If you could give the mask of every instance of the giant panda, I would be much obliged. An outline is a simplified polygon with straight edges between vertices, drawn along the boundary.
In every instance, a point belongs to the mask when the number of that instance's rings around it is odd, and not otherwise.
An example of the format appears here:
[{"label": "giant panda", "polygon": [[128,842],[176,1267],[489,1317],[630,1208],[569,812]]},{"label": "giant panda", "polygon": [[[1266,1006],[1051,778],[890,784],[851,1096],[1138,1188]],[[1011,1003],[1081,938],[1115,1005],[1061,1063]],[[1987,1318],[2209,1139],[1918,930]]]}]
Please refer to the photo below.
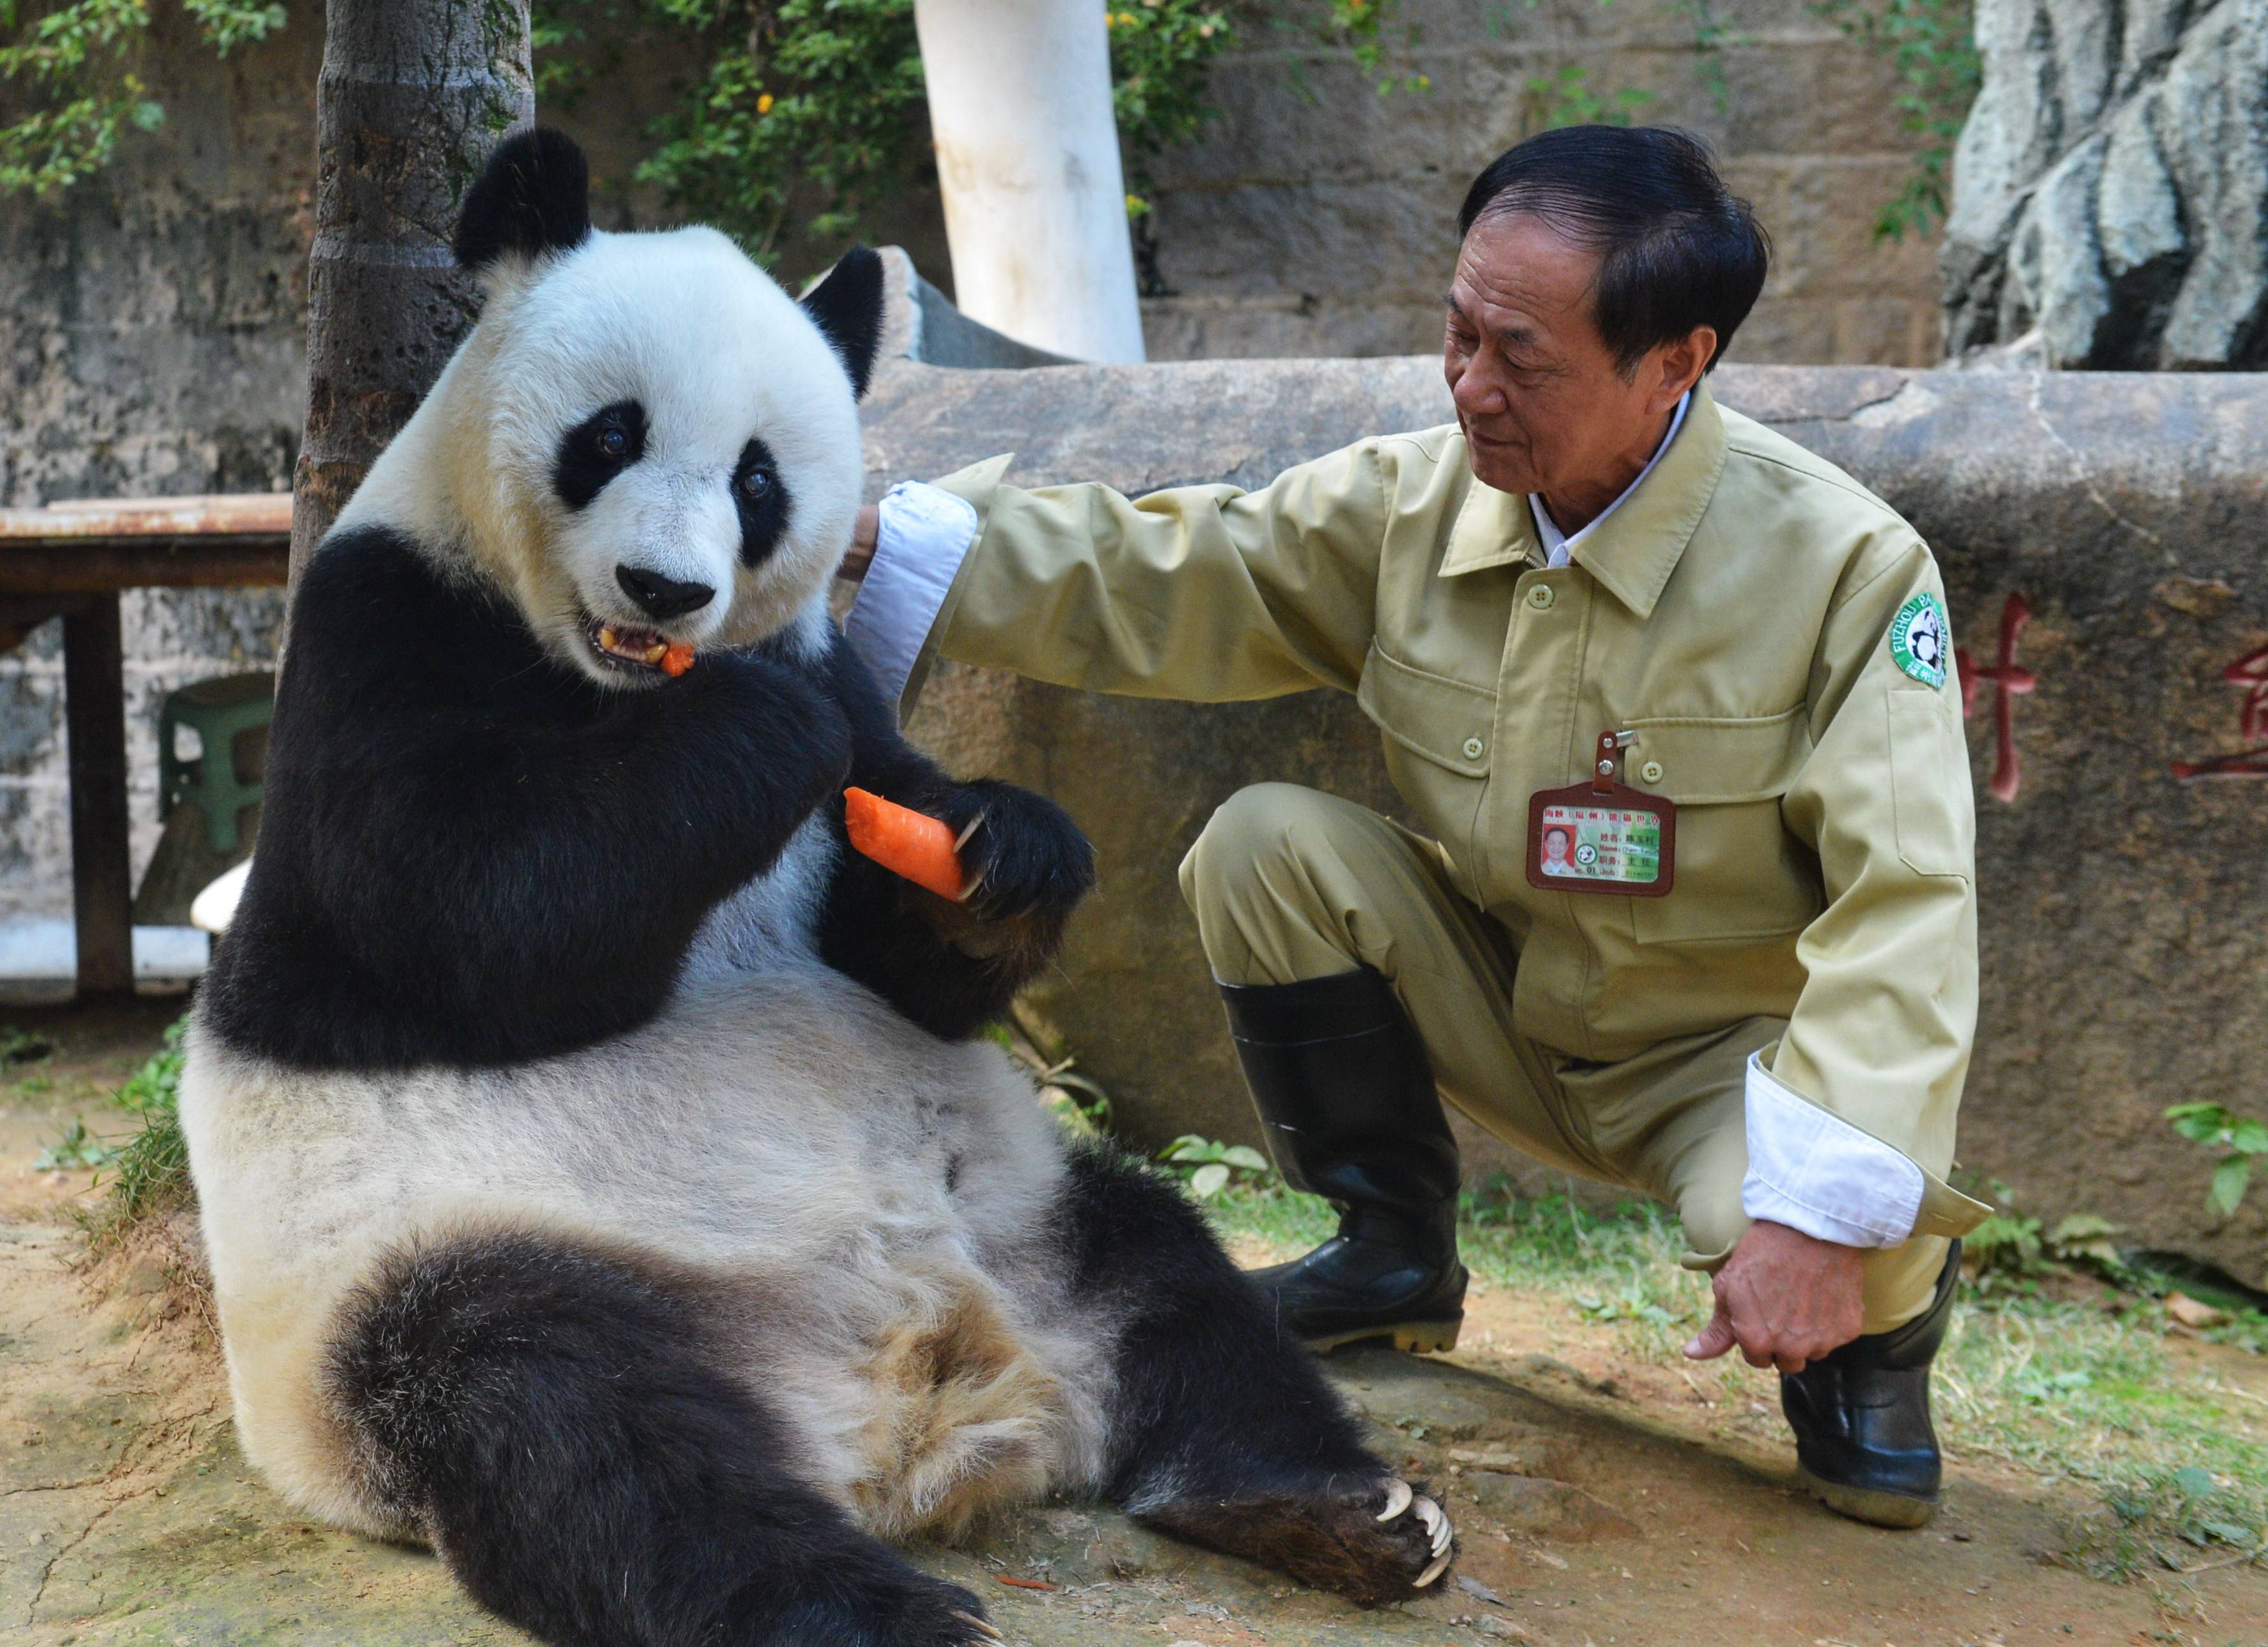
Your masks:
[{"label": "giant panda", "polygon": [[[632,1647],[970,1643],[999,1639],[976,1597],[911,1567],[888,1547],[1054,1493],[1103,1496],[1158,1527],[1375,1605],[1436,1581],[1454,1553],[1447,1518],[1366,1447],[1359,1424],[1170,1185],[1103,1149],[1071,1146],[983,1028],[1049,956],[1092,874],[1086,840],[1047,800],[1000,783],[954,781],[908,745],[823,605],[861,495],[858,413],[881,323],[880,260],[855,252],[799,305],[717,232],[594,233],[582,156],[556,133],[509,138],[467,195],[453,247],[485,291],[479,321],[312,557],[293,599],[254,869],[194,1008],[180,1097],[243,1446],[303,1512],[376,1537],[429,1541],[476,1600],[547,1643]],[[935,814],[965,833],[966,901],[926,893],[846,850],[839,796],[850,782]]]}]

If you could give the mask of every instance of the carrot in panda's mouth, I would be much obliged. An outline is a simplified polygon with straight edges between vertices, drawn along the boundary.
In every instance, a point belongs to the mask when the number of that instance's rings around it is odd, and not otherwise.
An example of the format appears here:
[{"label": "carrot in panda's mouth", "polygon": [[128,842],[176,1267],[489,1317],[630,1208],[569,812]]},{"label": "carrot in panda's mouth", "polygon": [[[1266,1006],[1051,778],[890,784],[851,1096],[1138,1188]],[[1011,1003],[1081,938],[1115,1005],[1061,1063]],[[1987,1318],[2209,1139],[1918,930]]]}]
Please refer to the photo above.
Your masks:
[{"label": "carrot in panda's mouth", "polygon": [[640,667],[658,668],[673,678],[683,676],[693,665],[697,653],[690,643],[669,641],[657,631],[598,623],[590,633],[596,649],[609,660]]}]

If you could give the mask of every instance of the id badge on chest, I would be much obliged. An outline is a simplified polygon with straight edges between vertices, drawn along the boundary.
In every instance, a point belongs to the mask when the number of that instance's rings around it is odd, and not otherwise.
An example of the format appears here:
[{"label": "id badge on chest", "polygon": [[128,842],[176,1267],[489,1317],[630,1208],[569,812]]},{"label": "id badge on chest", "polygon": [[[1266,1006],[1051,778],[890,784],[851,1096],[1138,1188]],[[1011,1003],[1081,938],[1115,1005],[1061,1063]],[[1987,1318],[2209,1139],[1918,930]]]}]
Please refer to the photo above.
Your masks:
[{"label": "id badge on chest", "polygon": [[1637,740],[1634,734],[1607,732],[1599,737],[1592,779],[1566,787],[1537,792],[1531,797],[1527,851],[1527,878],[1536,889],[1641,897],[1660,897],[1671,891],[1675,875],[1675,804],[1668,799],[1633,788],[1618,780],[1622,749]]}]

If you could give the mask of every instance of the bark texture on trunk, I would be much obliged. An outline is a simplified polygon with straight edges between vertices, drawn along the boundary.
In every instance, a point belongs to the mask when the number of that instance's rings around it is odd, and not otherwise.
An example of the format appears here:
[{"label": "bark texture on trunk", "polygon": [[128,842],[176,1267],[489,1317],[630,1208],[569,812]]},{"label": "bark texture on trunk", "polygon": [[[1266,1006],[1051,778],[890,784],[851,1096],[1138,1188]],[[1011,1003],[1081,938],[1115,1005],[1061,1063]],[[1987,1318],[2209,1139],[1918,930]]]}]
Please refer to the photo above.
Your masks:
[{"label": "bark texture on trunk", "polygon": [[448,248],[459,203],[495,144],[534,118],[527,0],[328,0],[318,106],[318,165],[309,281],[308,390],[303,447],[295,469],[291,570],[296,574],[387,441],[409,417],[477,315],[477,292],[454,266]]},{"label": "bark texture on trunk", "polygon": [[2051,366],[2133,369],[2256,368],[2268,364],[2268,0],[1977,0],[1977,29],[1985,78],[1956,151],[1954,200],[1942,254],[1948,354],[2000,345]]}]

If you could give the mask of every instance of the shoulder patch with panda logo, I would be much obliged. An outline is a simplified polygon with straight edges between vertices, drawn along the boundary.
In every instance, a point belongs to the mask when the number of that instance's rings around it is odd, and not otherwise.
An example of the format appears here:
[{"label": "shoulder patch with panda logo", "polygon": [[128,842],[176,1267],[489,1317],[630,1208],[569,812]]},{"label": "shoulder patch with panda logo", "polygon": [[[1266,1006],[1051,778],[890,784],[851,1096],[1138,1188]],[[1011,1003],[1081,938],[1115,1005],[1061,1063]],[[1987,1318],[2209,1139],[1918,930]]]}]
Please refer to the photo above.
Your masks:
[{"label": "shoulder patch with panda logo", "polygon": [[1889,646],[1894,661],[1903,672],[1933,689],[1941,688],[1947,677],[1949,624],[1943,605],[1933,594],[1925,592],[1913,595],[1899,610],[1889,631]]}]

